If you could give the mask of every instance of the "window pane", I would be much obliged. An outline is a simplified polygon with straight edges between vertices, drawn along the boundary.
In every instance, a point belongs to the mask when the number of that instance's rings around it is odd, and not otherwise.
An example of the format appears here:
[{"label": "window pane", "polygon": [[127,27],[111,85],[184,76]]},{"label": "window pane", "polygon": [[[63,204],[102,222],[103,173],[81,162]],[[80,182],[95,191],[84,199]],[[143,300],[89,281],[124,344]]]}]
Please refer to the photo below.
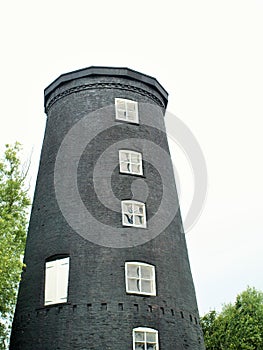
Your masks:
[{"label": "window pane", "polygon": [[156,350],[157,348],[158,347],[154,344],[147,344],[147,345],[146,349],[149,350]]},{"label": "window pane", "polygon": [[136,102],[132,101],[131,102],[127,101],[127,109],[130,113],[130,111],[134,111],[135,113],[136,109]]},{"label": "window pane", "polygon": [[134,217],[133,215],[125,214],[124,215],[124,224],[131,225],[135,224],[134,223]]},{"label": "window pane", "polygon": [[134,211],[135,213],[143,215],[144,210],[143,209],[144,205],[142,204],[134,204]]},{"label": "window pane", "polygon": [[118,116],[118,118],[121,119],[126,119],[126,113],[127,112],[118,110],[118,114],[117,112]]},{"label": "window pane", "polygon": [[136,113],[134,112],[129,111],[127,117],[128,120],[135,121],[136,119]]},{"label": "window pane", "polygon": [[147,280],[141,280],[141,286],[142,292],[149,293],[153,292],[152,291],[152,282]]},{"label": "window pane", "polygon": [[128,265],[128,277],[139,277],[139,267],[136,265]]},{"label": "window pane", "polygon": [[139,291],[139,287],[138,289],[139,284],[139,280],[135,279],[128,279],[128,291],[132,291],[136,292]]},{"label": "window pane", "polygon": [[145,341],[145,332],[141,332],[137,331],[135,333],[135,340],[136,342],[140,342]]},{"label": "window pane", "polygon": [[144,224],[144,218],[141,216],[137,216],[136,214],[135,219],[135,225],[138,225],[139,226]]},{"label": "window pane", "polygon": [[141,174],[141,166],[136,164],[132,164],[131,166],[131,170],[132,172],[137,174]]},{"label": "window pane", "polygon": [[135,346],[135,350],[145,350],[145,347],[144,343],[136,343]]},{"label": "window pane", "polygon": [[120,109],[125,110],[125,100],[117,100],[117,109],[119,110]]},{"label": "window pane", "polygon": [[120,165],[120,171],[123,172],[129,172],[131,171],[131,167],[130,163],[126,163],[122,162]]},{"label": "window pane", "polygon": [[120,152],[120,157],[121,161],[129,161],[130,160],[129,153],[125,152]]},{"label": "window pane", "polygon": [[153,276],[152,269],[153,271],[152,267],[145,266],[141,266],[141,277],[147,279],[152,279],[152,274]]},{"label": "window pane", "polygon": [[140,155],[135,153],[132,153],[131,156],[131,161],[134,163],[140,163]]},{"label": "window pane", "polygon": [[156,343],[156,333],[154,332],[147,332],[146,334],[146,338],[147,342]]},{"label": "window pane", "polygon": [[126,211],[124,212],[133,213],[134,209],[133,210],[133,205],[131,204],[125,204],[124,210]]},{"label": "window pane", "polygon": [[138,209],[140,210],[138,210],[140,214],[143,214],[144,213],[144,209],[143,211],[144,207],[142,204]]}]

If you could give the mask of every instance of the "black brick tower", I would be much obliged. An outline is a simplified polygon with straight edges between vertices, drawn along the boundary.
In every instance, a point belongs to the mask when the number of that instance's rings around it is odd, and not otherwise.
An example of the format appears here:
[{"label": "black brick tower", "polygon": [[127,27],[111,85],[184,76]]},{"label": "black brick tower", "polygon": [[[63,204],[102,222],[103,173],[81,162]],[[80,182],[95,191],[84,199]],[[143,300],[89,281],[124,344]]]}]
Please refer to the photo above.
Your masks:
[{"label": "black brick tower", "polygon": [[204,349],[194,288],[190,268],[164,123],[164,116],[168,95],[156,79],[126,68],[91,67],[62,75],[45,89],[45,106],[47,122],[29,228],[25,256],[26,267],[22,274],[11,338],[10,350],[140,350],[180,350],[184,349],[199,350]]}]

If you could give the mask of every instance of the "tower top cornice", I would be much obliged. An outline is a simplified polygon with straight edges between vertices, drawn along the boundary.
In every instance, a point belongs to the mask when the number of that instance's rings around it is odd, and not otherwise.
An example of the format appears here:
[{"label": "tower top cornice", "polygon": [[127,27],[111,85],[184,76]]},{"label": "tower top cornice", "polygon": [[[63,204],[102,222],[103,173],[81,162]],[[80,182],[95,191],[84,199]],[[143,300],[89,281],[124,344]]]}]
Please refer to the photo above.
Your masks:
[{"label": "tower top cornice", "polygon": [[87,77],[97,77],[102,76],[126,78],[137,81],[143,83],[147,85],[153,89],[161,95],[165,103],[165,108],[168,101],[168,93],[158,81],[156,78],[150,76],[131,69],[124,67],[113,67],[95,66],[91,66],[86,68],[81,69],[67,73],[61,75],[50,84],[44,91],[45,103],[45,107],[50,96],[54,90],[66,83],[70,82],[70,81]]}]

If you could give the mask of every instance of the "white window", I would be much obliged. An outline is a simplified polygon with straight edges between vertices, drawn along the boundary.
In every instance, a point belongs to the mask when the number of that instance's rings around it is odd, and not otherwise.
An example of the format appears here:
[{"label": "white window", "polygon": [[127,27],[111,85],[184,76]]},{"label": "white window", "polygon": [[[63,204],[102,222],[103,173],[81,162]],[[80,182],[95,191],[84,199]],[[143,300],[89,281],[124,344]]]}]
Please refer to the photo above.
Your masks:
[{"label": "white window", "polygon": [[140,327],[133,329],[133,350],[159,350],[158,337],[158,331],[154,329],[143,327]]},{"label": "white window", "polygon": [[140,262],[126,262],[125,265],[126,293],[131,293],[149,295],[155,296],[156,294],[155,270],[155,266]]},{"label": "white window", "polygon": [[69,257],[64,258],[46,262],[45,273],[45,299],[44,303],[47,305],[67,302],[68,290],[69,265]]},{"label": "white window", "polygon": [[146,227],[146,218],[145,205],[144,203],[131,200],[124,200],[126,201],[122,201],[122,222],[123,226],[130,226],[144,228]]},{"label": "white window", "polygon": [[134,123],[138,123],[139,122],[138,113],[138,103],[135,101],[125,99],[117,98],[115,100],[115,105],[116,119]]},{"label": "white window", "polygon": [[120,171],[121,173],[125,173],[141,175],[143,174],[142,165],[142,155],[141,153],[128,150],[119,150],[119,157]]}]

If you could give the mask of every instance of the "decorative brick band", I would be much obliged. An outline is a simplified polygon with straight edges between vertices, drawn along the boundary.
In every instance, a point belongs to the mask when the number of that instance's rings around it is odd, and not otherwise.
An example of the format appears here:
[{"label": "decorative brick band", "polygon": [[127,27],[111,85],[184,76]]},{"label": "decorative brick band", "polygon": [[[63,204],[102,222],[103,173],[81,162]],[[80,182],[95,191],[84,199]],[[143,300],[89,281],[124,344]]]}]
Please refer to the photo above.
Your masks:
[{"label": "decorative brick band", "polygon": [[[81,309],[82,315],[85,308],[88,313],[90,313],[94,315],[100,312],[104,311],[109,311],[115,313],[121,312],[149,314],[154,313],[159,313],[159,316],[163,316],[165,318],[171,318],[175,317],[180,318],[195,325],[200,326],[199,317],[186,310],[181,311],[175,307],[171,308],[152,304],[146,305],[148,304],[130,303],[124,303],[126,302],[117,303],[95,302],[93,303],[73,305],[71,303],[67,303],[50,305],[35,309],[36,315],[37,317],[42,315],[47,316],[50,310],[58,314],[64,309],[70,310],[73,312],[77,311],[77,308]],[[32,318],[34,313],[29,314],[21,315],[21,321]]]},{"label": "decorative brick band", "polygon": [[119,83],[92,83],[90,84],[84,84],[79,86],[73,87],[62,92],[53,97],[47,104],[45,110],[47,114],[51,107],[51,106],[57,102],[60,99],[71,94],[86,90],[97,89],[119,89],[131,91],[138,93],[151,99],[161,107],[165,109],[165,105],[163,101],[153,94],[141,88],[130,85]]}]

